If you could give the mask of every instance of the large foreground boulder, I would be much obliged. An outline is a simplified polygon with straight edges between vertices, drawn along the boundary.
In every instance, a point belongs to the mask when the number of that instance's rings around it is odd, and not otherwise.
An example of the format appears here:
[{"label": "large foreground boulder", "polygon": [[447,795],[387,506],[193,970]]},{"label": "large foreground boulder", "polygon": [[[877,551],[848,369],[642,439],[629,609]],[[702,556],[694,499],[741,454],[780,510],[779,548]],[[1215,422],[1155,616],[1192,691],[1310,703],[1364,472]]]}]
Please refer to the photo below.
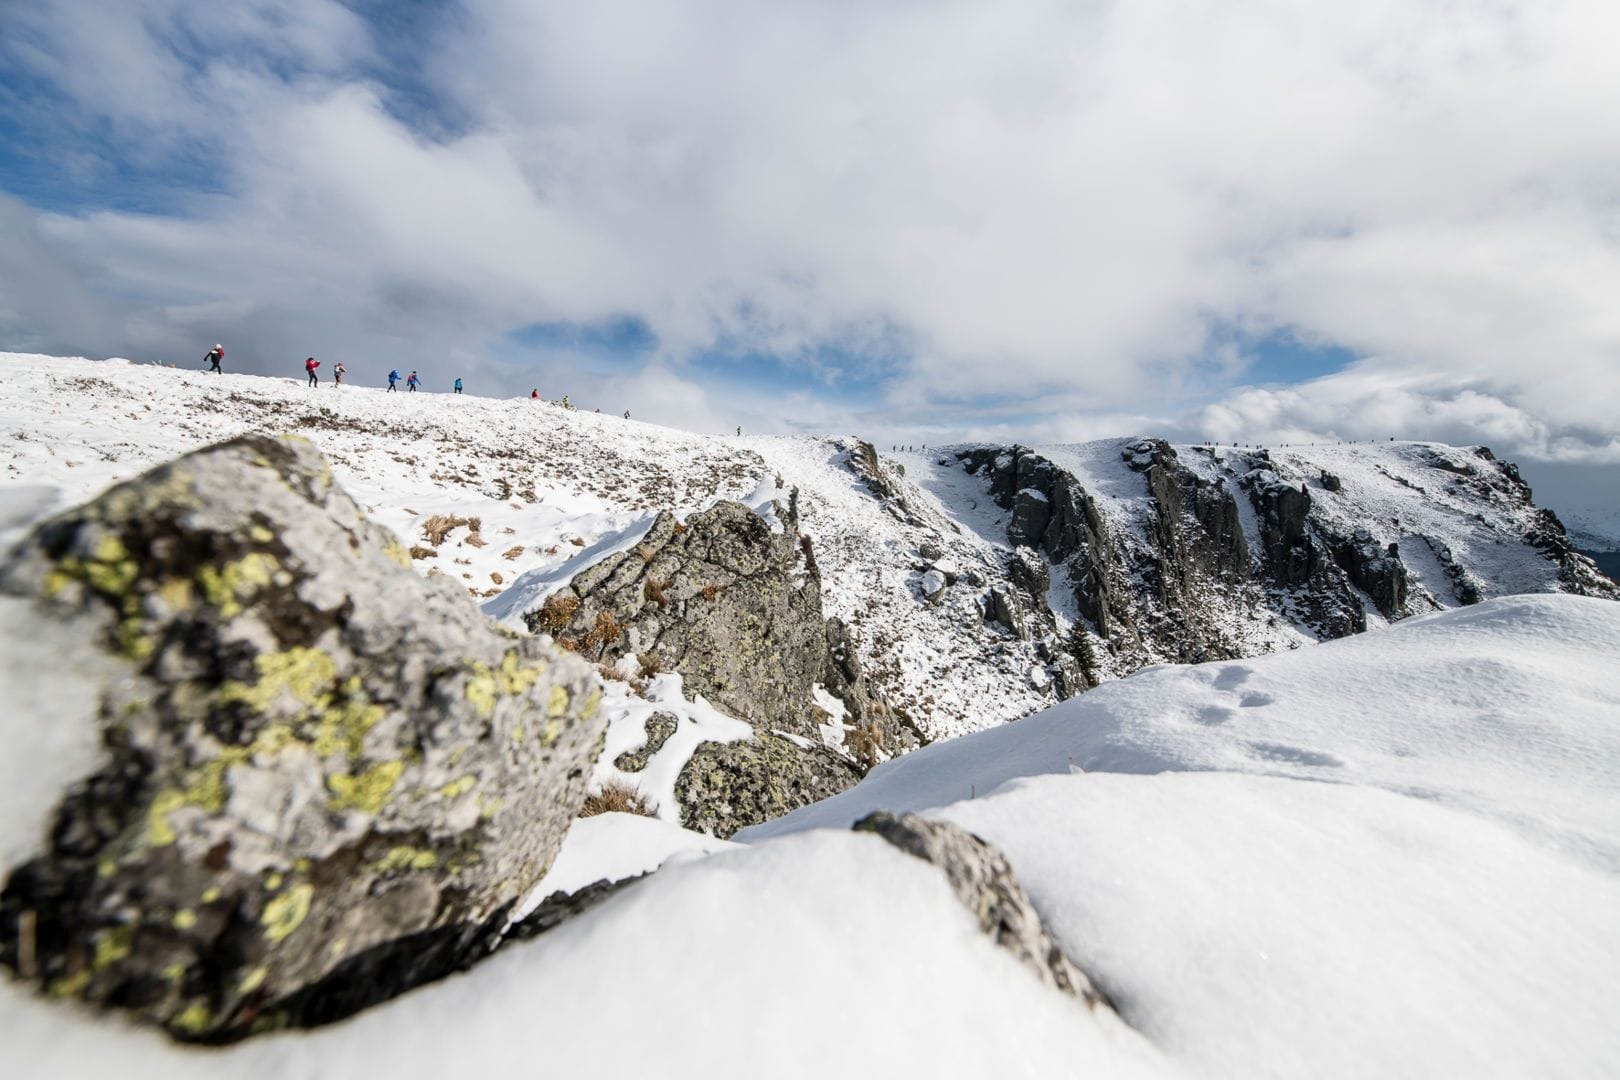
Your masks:
[{"label": "large foreground boulder", "polygon": [[584,796],[586,778],[602,743],[598,683],[586,664],[543,643],[502,633],[447,582],[419,578],[390,534],[367,521],[308,442],[248,436],[183,457],[41,526],[0,565],[0,593],[29,599],[34,624],[85,654],[61,657],[61,671],[104,670],[92,691],[93,715],[37,715],[38,725],[95,724],[103,750],[101,766],[63,794],[38,856],[11,871],[0,900],[0,962],[52,995],[130,1009],[184,1039],[219,1041],[341,1012],[344,984],[386,976],[382,996],[433,976],[490,931],[545,872]]}]

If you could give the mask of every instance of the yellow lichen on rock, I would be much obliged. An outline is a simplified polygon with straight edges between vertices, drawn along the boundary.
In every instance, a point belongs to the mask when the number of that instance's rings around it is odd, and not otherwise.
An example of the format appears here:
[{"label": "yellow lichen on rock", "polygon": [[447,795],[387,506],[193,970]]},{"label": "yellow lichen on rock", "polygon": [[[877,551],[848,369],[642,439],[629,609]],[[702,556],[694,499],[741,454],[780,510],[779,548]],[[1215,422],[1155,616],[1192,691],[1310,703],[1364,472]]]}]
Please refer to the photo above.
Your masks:
[{"label": "yellow lichen on rock", "polygon": [[259,590],[271,584],[279,565],[274,557],[261,552],[251,552],[239,559],[219,566],[205,565],[198,572],[197,579],[206,599],[217,608],[222,618],[232,618],[243,610],[242,601],[249,599]]},{"label": "yellow lichen on rock", "polygon": [[313,886],[305,881],[293,886],[267,903],[260,921],[265,928],[266,936],[272,943],[279,943],[295,931],[307,917],[314,891]]},{"label": "yellow lichen on rock", "polygon": [[399,846],[391,849],[380,859],[373,864],[375,870],[383,873],[410,870],[429,870],[438,864],[438,857],[433,851],[407,846]]},{"label": "yellow lichen on rock", "polygon": [[227,682],[216,697],[220,704],[242,703],[259,713],[267,713],[283,694],[288,694],[297,702],[306,706],[324,706],[330,699],[331,686],[336,676],[336,667],[330,656],[319,650],[303,647],[294,647],[281,652],[262,653],[255,658],[255,668],[259,676],[258,681],[251,686],[238,682]]},{"label": "yellow lichen on rock", "polygon": [[332,809],[356,809],[371,814],[377,814],[386,803],[405,768],[405,762],[397,760],[382,763],[355,775],[335,775],[327,777],[327,784],[334,797],[327,802]]}]

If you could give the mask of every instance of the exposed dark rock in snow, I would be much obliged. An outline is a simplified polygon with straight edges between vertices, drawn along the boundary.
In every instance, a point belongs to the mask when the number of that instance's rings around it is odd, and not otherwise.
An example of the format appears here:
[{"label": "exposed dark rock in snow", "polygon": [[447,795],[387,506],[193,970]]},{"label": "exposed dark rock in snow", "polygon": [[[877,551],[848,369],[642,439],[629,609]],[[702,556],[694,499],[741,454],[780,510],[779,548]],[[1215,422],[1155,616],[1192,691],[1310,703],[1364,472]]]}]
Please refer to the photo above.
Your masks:
[{"label": "exposed dark rock in snow", "polygon": [[677,718],[666,712],[658,712],[648,717],[644,722],[647,741],[639,748],[619,755],[614,763],[617,768],[627,772],[638,772],[644,769],[650,760],[676,731],[678,726]]},{"label": "exposed dark rock in snow", "polygon": [[726,839],[744,827],[777,818],[795,809],[842,792],[858,782],[864,770],[848,758],[820,745],[802,746],[778,734],[760,731],[754,739],[727,743],[705,743],[698,748],[680,774],[676,789],[684,827]]},{"label": "exposed dark rock in snow", "polygon": [[910,525],[921,526],[923,521],[910,501],[906,486],[901,481],[905,474],[902,466],[884,462],[871,443],[857,439],[846,440],[849,467],[896,518]]},{"label": "exposed dark rock in snow", "polygon": [[853,825],[854,830],[874,833],[899,849],[940,868],[963,906],[974,915],[981,930],[1046,984],[1081,999],[1089,1008],[1112,1007],[1053,939],[1017,879],[1005,855],[983,839],[950,822],[924,818],[914,814],[894,815],[880,811],[868,815]]},{"label": "exposed dark rock in snow", "polygon": [[[51,994],[129,1009],[184,1039],[221,1041],[310,1019],[340,978],[373,980],[384,969],[395,992],[440,969],[544,874],[585,794],[585,780],[602,741],[598,683],[586,665],[540,642],[501,633],[452,584],[415,575],[396,539],[364,518],[307,441],[248,436],[182,457],[37,528],[0,570],[3,592],[35,599],[37,612],[118,670],[100,684],[97,716],[39,718],[99,726],[105,764],[64,795],[42,852],[10,873],[0,904],[0,961]],[[88,667],[64,655],[63,670]]]}]

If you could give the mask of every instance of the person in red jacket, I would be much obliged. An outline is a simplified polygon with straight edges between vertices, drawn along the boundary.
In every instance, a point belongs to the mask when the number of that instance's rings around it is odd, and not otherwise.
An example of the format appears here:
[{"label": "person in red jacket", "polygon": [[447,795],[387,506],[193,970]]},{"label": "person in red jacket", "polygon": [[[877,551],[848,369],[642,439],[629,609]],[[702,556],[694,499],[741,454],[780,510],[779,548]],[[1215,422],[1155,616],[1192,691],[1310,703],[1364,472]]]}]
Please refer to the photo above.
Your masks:
[{"label": "person in red jacket", "polygon": [[318,386],[318,380],[316,370],[320,365],[313,357],[309,357],[306,361],[305,367],[308,377],[308,386]]},{"label": "person in red jacket", "polygon": [[531,400],[538,400],[539,396],[537,388],[531,390]]}]

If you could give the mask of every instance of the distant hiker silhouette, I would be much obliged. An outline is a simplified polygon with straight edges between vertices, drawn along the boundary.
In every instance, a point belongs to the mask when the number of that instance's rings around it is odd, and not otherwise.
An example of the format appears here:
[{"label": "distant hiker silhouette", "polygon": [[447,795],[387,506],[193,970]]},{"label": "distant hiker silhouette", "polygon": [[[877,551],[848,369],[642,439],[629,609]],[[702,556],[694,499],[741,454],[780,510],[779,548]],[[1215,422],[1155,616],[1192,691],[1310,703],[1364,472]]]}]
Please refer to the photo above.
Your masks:
[{"label": "distant hiker silhouette", "polygon": [[318,380],[316,369],[321,365],[312,356],[306,359],[306,370],[308,377],[308,386],[318,386]]},{"label": "distant hiker silhouette", "polygon": [[206,362],[210,364],[210,370],[214,373],[222,373],[221,363],[223,356],[223,346],[217,343],[206,355],[205,358]]},{"label": "distant hiker silhouette", "polygon": [[388,378],[388,392],[396,392],[396,384],[400,376],[398,371],[395,369],[390,371]]},{"label": "distant hiker silhouette", "polygon": [[343,376],[346,372],[346,367],[342,362],[338,362],[334,368],[334,385],[341,385],[343,380]]},{"label": "distant hiker silhouette", "polygon": [[537,388],[531,390],[531,400],[538,400],[540,396],[538,392]]},{"label": "distant hiker silhouette", "polygon": [[463,390],[463,383],[462,379],[458,377],[454,383],[454,394],[462,394]]},{"label": "distant hiker silhouette", "polygon": [[416,392],[419,380],[417,373],[414,369],[407,380],[408,392]]}]

